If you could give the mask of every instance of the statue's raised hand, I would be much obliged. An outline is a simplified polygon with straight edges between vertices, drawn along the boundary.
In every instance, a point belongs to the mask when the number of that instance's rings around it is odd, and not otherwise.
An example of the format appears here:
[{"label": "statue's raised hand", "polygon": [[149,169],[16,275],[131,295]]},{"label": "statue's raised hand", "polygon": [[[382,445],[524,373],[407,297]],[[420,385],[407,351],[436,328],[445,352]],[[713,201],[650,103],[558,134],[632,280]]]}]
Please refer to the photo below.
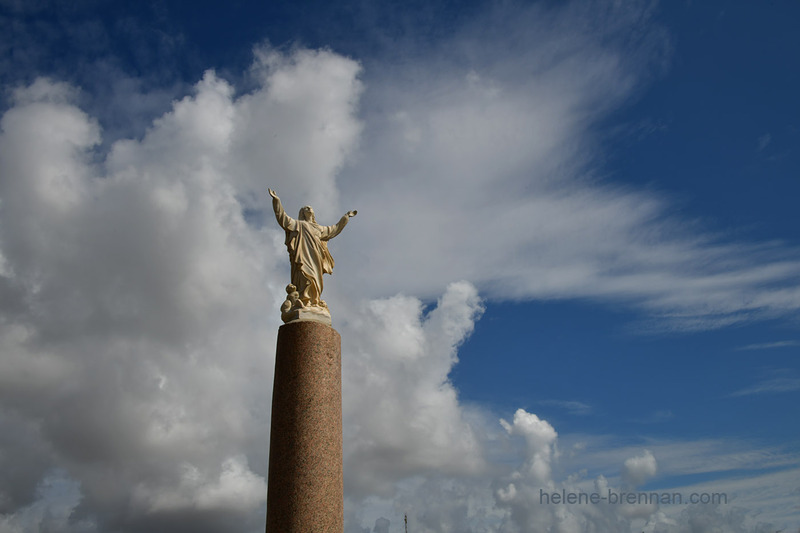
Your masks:
[{"label": "statue's raised hand", "polygon": [[348,212],[344,215],[347,216],[349,218],[351,218],[357,215],[357,210],[353,210]]},{"label": "statue's raised hand", "polygon": [[279,200],[279,198],[275,192],[275,191],[270,188],[268,190],[271,197],[277,200]]}]

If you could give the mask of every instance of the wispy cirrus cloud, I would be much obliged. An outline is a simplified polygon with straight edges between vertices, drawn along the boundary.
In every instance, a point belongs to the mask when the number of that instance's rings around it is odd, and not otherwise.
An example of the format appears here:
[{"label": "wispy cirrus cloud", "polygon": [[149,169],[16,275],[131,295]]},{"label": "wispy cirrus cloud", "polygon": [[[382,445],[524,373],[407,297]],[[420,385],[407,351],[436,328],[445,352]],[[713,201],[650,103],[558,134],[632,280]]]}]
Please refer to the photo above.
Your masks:
[{"label": "wispy cirrus cloud", "polygon": [[794,369],[777,369],[769,372],[765,378],[750,386],[741,389],[729,395],[733,397],[746,396],[764,394],[774,394],[790,392],[800,390],[800,377]]},{"label": "wispy cirrus cloud", "polygon": [[565,400],[548,399],[536,402],[541,405],[546,405],[558,407],[566,410],[569,414],[585,416],[591,414],[594,410],[592,406],[584,402],[573,400]]},{"label": "wispy cirrus cloud", "polygon": [[760,136],[759,136],[757,144],[758,144],[758,151],[760,152],[764,150],[772,141],[772,136],[768,133],[766,133]]},{"label": "wispy cirrus cloud", "polygon": [[[628,17],[646,20],[650,12],[626,5],[613,13],[573,4],[568,11],[498,7],[495,16],[503,19],[504,38],[485,39],[486,34],[468,26],[445,46],[412,63],[365,74],[366,88],[362,107],[366,132],[358,155],[340,183],[345,195],[353,202],[380,213],[373,224],[359,229],[358,245],[373,251],[368,255],[352,247],[367,275],[356,267],[349,274],[371,293],[379,294],[390,284],[426,298],[435,296],[452,278],[470,280],[489,300],[575,298],[628,306],[639,311],[638,330],[655,332],[710,330],[772,318],[792,318],[800,311],[800,247],[793,243],[753,242],[706,230],[700,223],[674,216],[670,199],[643,190],[618,185],[597,176],[602,138],[591,125],[635,98],[668,53],[670,41],[653,23],[634,47],[618,48],[613,44],[633,30]],[[556,65],[541,53],[546,48],[564,59]]]},{"label": "wispy cirrus cloud", "polygon": [[776,348],[795,347],[800,346],[800,341],[792,340],[788,340],[784,341],[779,341],[763,343],[759,343],[751,344],[735,348],[737,351],[760,350],[774,349]]}]

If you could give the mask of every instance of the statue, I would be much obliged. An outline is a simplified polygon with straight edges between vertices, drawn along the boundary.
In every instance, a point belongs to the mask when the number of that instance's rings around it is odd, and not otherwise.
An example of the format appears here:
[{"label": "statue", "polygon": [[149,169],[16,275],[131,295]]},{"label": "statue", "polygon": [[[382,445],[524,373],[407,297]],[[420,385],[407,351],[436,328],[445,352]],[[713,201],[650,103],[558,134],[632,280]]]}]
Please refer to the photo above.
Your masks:
[{"label": "statue", "polygon": [[291,269],[291,284],[286,287],[287,298],[281,307],[282,320],[286,323],[296,320],[313,320],[330,324],[330,314],[325,303],[321,298],[323,287],[323,273],[331,274],[334,266],[334,261],[327,247],[327,241],[338,235],[348,223],[349,219],[357,214],[355,210],[347,212],[336,225],[322,226],[316,222],[313,209],[309,206],[301,207],[297,221],[287,215],[276,192],[268,188],[272,200],[274,213],[279,224],[286,232],[286,244],[290,259]]},{"label": "statue", "polygon": [[293,315],[293,311],[300,309],[305,307],[299,296],[299,293],[296,289],[295,285],[290,284],[286,286],[287,297],[281,307],[281,317],[284,322],[288,322],[295,318]]}]

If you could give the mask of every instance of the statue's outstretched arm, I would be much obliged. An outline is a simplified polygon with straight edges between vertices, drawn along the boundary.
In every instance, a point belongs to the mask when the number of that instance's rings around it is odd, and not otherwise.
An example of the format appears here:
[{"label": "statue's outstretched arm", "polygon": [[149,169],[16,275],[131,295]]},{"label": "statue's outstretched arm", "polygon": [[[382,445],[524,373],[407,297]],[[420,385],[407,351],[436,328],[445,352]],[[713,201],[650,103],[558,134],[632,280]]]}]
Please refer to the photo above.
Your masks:
[{"label": "statue's outstretched arm", "polygon": [[348,212],[341,218],[337,224],[329,226],[324,227],[321,238],[323,240],[329,240],[333,238],[339,234],[344,228],[347,224],[350,218],[357,215],[357,210],[353,210]]},{"label": "statue's outstretched arm", "polygon": [[272,198],[273,208],[276,218],[280,226],[287,231],[291,231],[295,225],[295,220],[290,217],[286,214],[279,197],[277,195],[274,190],[268,189],[269,193]]}]

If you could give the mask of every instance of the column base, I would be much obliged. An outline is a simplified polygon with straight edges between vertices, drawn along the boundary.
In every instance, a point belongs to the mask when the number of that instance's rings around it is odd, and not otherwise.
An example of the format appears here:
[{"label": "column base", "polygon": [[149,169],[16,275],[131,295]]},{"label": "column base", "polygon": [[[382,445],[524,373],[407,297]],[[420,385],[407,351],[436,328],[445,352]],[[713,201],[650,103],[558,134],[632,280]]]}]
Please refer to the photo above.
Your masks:
[{"label": "column base", "polygon": [[343,533],[342,409],[341,396],[341,338],[333,328],[326,324],[310,320],[299,320],[280,326],[278,334],[272,408],[269,464],[266,533]]}]

